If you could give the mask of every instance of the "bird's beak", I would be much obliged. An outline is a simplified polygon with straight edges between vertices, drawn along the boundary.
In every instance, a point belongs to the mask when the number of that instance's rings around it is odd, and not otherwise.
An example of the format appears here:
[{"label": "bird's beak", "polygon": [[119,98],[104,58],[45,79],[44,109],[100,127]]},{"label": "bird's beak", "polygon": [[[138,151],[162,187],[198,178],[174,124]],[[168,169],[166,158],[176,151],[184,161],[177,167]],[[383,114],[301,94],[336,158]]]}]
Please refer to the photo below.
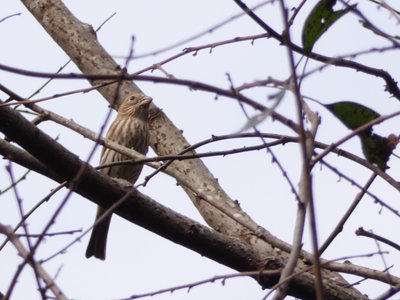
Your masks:
[{"label": "bird's beak", "polygon": [[140,106],[149,106],[153,99],[152,98],[148,96],[144,96],[141,101]]}]

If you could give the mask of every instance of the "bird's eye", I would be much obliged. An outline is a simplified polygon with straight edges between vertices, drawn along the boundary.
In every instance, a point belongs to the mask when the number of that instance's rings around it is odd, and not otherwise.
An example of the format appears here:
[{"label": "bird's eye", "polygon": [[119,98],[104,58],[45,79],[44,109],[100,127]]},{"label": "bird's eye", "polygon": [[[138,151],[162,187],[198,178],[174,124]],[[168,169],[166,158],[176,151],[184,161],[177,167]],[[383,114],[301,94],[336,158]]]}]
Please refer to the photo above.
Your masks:
[{"label": "bird's eye", "polygon": [[135,96],[131,96],[130,99],[130,101],[135,101],[136,99],[136,97]]}]

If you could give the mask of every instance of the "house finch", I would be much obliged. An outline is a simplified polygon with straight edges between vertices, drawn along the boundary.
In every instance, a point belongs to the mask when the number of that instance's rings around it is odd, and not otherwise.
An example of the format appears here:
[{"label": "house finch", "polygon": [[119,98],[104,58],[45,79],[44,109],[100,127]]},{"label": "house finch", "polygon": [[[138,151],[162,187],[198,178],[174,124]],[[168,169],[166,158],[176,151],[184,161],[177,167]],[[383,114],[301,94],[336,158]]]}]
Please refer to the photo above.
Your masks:
[{"label": "house finch", "polygon": [[[106,138],[126,147],[131,148],[143,154],[147,153],[149,141],[148,128],[147,121],[149,105],[153,98],[140,94],[136,94],[131,96],[122,103],[118,111],[118,114],[107,133]],[[107,236],[112,214],[110,214],[93,227],[89,243],[86,252],[87,259],[92,256],[104,260],[105,258]],[[143,165],[122,164],[101,169],[100,172],[116,178],[120,178],[128,181],[134,184],[141,172]],[[101,154],[100,165],[104,165],[115,162],[129,160],[130,158],[120,153],[108,148],[104,147]],[[96,222],[106,210],[99,206],[97,207]]]}]

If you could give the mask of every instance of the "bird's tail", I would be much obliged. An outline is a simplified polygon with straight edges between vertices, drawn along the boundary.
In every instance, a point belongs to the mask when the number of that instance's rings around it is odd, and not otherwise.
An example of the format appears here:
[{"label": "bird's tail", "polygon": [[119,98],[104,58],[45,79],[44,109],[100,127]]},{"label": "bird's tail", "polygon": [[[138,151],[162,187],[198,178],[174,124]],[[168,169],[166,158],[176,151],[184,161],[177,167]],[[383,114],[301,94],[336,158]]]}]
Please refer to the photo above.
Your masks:
[{"label": "bird's tail", "polygon": [[[87,248],[86,253],[86,258],[90,258],[92,256],[105,261],[106,253],[106,248],[108,232],[111,220],[112,213],[110,215],[104,218],[104,219],[94,226],[91,235]],[[96,216],[96,220],[101,217],[105,210],[99,207],[98,208]]]}]

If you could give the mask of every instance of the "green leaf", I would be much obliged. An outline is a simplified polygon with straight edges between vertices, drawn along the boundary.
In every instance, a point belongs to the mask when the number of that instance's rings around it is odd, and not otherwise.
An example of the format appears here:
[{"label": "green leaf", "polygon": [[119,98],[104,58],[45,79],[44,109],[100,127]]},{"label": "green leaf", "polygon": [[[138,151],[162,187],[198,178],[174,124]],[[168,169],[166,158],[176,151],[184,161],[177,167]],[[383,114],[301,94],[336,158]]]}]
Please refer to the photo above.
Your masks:
[{"label": "green leaf", "polygon": [[362,148],[365,158],[372,164],[376,164],[384,172],[387,168],[387,163],[392,153],[398,142],[398,137],[392,134],[388,138],[380,136],[376,134],[364,133],[359,135],[362,144]]},{"label": "green leaf", "polygon": [[[381,116],[380,114],[369,108],[360,104],[354,102],[348,101],[344,101],[325,105],[324,106],[330,111],[349,129],[354,130],[363,125]],[[371,132],[370,128],[363,132]]]},{"label": "green leaf", "polygon": [[[376,164],[384,172],[387,168],[387,163],[394,149],[400,140],[396,135],[392,134],[387,138],[373,133],[371,128],[369,128],[357,134],[361,140],[362,150],[365,157],[371,164]],[[330,111],[349,129],[354,130],[372,121],[381,115],[367,107],[357,103],[348,101],[344,101],[325,105],[325,104],[320,103]]]},{"label": "green leaf", "polygon": [[315,43],[322,35],[325,32],[340,18],[344,15],[350,10],[357,5],[352,5],[341,10],[334,11],[332,7],[336,4],[336,0],[320,0],[311,11],[304,24],[302,34],[302,41],[304,49],[309,53],[313,47]]}]

